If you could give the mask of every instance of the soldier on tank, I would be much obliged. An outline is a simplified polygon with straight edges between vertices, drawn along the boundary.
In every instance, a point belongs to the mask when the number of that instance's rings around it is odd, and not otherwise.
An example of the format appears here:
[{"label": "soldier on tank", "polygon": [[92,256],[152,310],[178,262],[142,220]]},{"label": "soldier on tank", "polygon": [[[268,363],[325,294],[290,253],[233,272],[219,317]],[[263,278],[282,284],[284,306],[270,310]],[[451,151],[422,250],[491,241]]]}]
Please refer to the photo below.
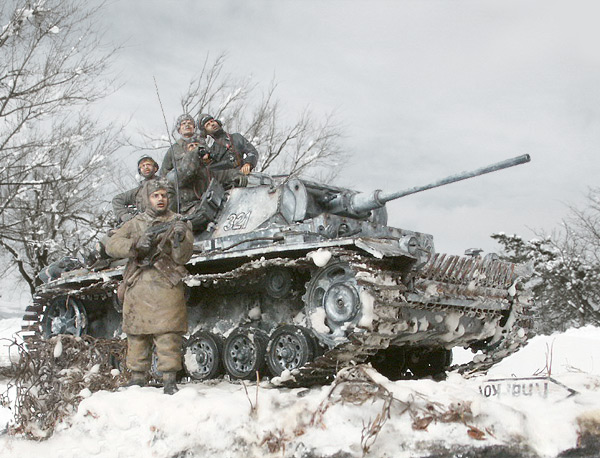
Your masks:
[{"label": "soldier on tank", "polygon": [[[158,164],[150,155],[142,155],[138,161],[138,173],[143,179],[137,187],[116,195],[112,201],[113,210],[117,226],[121,226],[124,223],[145,210],[144,198],[145,192],[144,188],[149,182],[158,178],[156,174],[159,168]],[[105,248],[109,238],[115,233],[113,228],[101,237],[95,249],[87,256],[87,263],[91,270],[100,270],[109,266],[111,261]]]},{"label": "soldier on tank", "polygon": [[[202,195],[207,188],[210,177],[206,166],[201,159],[204,149],[204,140],[196,135],[183,139],[181,144],[183,152],[178,158],[177,167],[177,173],[174,169],[166,174],[166,178],[170,185],[170,209],[176,212],[179,207],[179,212],[183,214],[192,206],[192,202],[201,199]],[[176,186],[179,194],[179,206],[176,200]]]},{"label": "soldier on tank", "polygon": [[239,169],[242,174],[247,175],[256,167],[258,160],[258,153],[256,149],[244,136],[239,133],[234,133],[230,134],[223,129],[221,121],[208,114],[201,114],[198,121],[198,129],[200,133],[211,137],[214,141],[207,154],[203,155],[203,160],[207,164],[219,163],[225,161],[230,161],[233,167]]},{"label": "soldier on tank", "polygon": [[[188,114],[182,114],[177,119],[175,127],[180,137],[168,150],[163,160],[160,170],[161,176],[167,176],[169,173],[174,174],[179,173],[180,163],[186,153],[185,144],[195,135],[195,123],[193,117]],[[204,139],[199,137],[198,136],[199,141],[204,145]],[[170,179],[172,182],[175,178]]]},{"label": "soldier on tank", "polygon": [[129,258],[118,293],[123,301],[123,330],[127,335],[127,367],[133,372],[129,385],[145,385],[148,380],[148,372],[151,366],[152,344],[154,344],[158,358],[158,371],[163,373],[164,391],[167,395],[178,391],[176,383],[176,372],[182,369],[182,336],[187,330],[187,312],[185,298],[185,289],[182,279],[188,274],[184,266],[193,253],[193,235],[189,224],[179,220],[176,214],[168,209],[168,184],[164,179],[150,181],[145,188],[146,210],[125,223],[109,240],[106,249],[113,258]]},{"label": "soldier on tank", "polygon": [[120,225],[134,217],[138,213],[144,211],[142,190],[148,181],[154,180],[159,169],[158,163],[149,155],[144,155],[139,158],[137,165],[138,169],[138,174],[142,177],[142,181],[137,187],[116,195],[112,201],[113,210],[118,224]]}]

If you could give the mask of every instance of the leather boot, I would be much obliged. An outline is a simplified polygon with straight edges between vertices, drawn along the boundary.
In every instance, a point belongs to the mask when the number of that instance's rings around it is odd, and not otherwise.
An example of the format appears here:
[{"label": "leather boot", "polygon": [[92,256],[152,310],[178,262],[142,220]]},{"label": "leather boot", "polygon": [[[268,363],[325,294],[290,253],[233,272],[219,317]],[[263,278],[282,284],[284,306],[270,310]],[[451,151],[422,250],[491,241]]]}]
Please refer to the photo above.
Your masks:
[{"label": "leather boot", "polygon": [[145,372],[132,371],[130,379],[124,386],[127,387],[135,386],[139,386],[141,387],[146,386],[148,380]]},{"label": "leather boot", "polygon": [[164,393],[170,395],[174,394],[175,392],[179,391],[176,382],[176,372],[163,372]]}]

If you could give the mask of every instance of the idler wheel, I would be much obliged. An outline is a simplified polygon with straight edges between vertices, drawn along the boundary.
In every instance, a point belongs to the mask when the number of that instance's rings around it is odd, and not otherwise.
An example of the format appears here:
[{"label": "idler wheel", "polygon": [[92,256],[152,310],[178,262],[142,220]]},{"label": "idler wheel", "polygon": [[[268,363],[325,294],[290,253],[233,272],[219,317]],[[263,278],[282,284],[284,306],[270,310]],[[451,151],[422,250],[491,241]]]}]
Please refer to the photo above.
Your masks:
[{"label": "idler wheel", "polygon": [[300,368],[314,359],[316,344],[310,332],[306,329],[299,326],[285,325],[276,329],[270,339],[266,359],[269,368],[274,376],[279,376],[285,370],[292,370]]},{"label": "idler wheel", "polygon": [[87,326],[87,315],[84,307],[79,301],[69,296],[64,297],[59,297],[53,300],[46,308],[42,321],[42,332],[45,339],[61,334],[80,336],[84,334]]},{"label": "idler wheel", "polygon": [[268,337],[266,333],[258,329],[244,328],[236,328],[229,336],[226,341],[223,354],[223,360],[226,372],[234,379],[256,379],[256,373],[261,371],[265,362],[265,355],[268,341]]},{"label": "idler wheel", "polygon": [[196,380],[206,380],[215,378],[222,373],[223,338],[210,332],[200,331],[190,337],[184,348],[184,360],[186,373],[192,378]]}]

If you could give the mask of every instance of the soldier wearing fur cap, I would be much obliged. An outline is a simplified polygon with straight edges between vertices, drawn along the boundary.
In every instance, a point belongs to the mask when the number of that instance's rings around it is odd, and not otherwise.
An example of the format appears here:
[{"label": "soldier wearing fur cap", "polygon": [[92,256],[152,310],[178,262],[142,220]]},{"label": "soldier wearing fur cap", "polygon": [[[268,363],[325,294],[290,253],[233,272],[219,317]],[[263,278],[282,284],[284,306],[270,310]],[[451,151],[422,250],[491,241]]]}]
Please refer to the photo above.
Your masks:
[{"label": "soldier wearing fur cap", "polygon": [[[165,156],[160,170],[161,176],[167,176],[170,172],[176,168],[179,169],[179,164],[183,159],[186,153],[186,143],[195,135],[195,122],[192,116],[188,114],[182,114],[177,119],[175,127],[180,137],[168,150]],[[199,137],[200,147],[205,146],[204,138]]]},{"label": "soldier wearing fur cap", "polygon": [[131,384],[143,386],[147,381],[151,364],[152,344],[154,343],[158,357],[158,371],[163,372],[164,392],[170,395],[177,391],[175,375],[182,367],[182,336],[187,330],[187,312],[185,300],[185,289],[182,279],[188,274],[184,266],[193,253],[193,236],[189,224],[179,220],[177,215],[168,209],[168,183],[162,179],[150,181],[145,188],[146,210],[125,223],[109,240],[106,249],[109,255],[116,258],[129,258],[123,277],[123,284],[119,292],[123,294],[123,330],[128,336],[127,366],[132,372]]},{"label": "soldier wearing fur cap", "polygon": [[[166,174],[166,178],[170,185],[173,191],[177,185],[179,190],[179,213],[183,214],[192,206],[195,201],[199,200],[206,189],[211,178],[207,168],[203,163],[200,156],[202,154],[204,139],[194,135],[183,141],[182,145],[184,152],[179,158],[177,164],[177,173],[173,170]],[[171,195],[170,209],[176,211],[178,206],[174,195]]]}]

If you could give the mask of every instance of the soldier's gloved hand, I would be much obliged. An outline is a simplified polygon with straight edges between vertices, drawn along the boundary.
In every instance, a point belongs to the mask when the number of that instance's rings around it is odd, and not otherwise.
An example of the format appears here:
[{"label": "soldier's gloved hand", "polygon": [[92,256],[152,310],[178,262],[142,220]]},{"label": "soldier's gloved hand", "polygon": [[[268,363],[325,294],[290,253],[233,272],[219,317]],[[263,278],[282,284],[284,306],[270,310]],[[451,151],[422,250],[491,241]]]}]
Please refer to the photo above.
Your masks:
[{"label": "soldier's gloved hand", "polygon": [[186,223],[182,221],[177,221],[174,226],[173,233],[173,246],[178,247],[180,243],[184,240],[188,229],[188,227]]},{"label": "soldier's gloved hand", "polygon": [[153,237],[147,233],[143,233],[138,239],[135,246],[135,249],[139,257],[143,257],[147,255],[150,251],[152,247],[153,241]]}]

